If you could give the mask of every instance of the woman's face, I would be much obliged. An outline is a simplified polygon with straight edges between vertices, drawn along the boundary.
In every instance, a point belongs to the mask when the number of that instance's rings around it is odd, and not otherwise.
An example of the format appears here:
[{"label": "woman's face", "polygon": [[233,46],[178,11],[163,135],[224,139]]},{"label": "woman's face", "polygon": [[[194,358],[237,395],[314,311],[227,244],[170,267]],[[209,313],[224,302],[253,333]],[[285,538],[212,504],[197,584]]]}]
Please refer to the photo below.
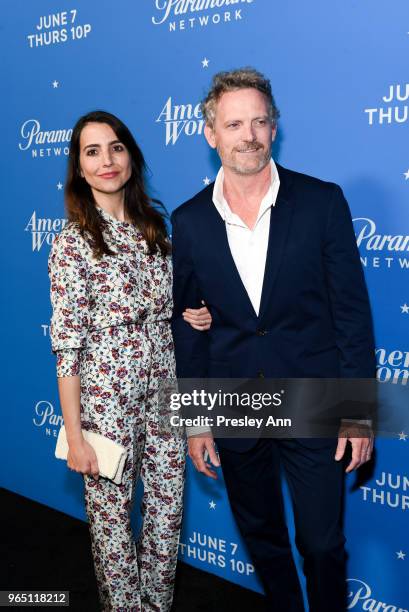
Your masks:
[{"label": "woman's face", "polygon": [[90,186],[96,199],[99,193],[110,194],[115,194],[122,190],[132,173],[130,155],[125,146],[121,143],[113,130],[108,124],[92,122],[85,125],[80,135],[80,169],[81,175]]}]

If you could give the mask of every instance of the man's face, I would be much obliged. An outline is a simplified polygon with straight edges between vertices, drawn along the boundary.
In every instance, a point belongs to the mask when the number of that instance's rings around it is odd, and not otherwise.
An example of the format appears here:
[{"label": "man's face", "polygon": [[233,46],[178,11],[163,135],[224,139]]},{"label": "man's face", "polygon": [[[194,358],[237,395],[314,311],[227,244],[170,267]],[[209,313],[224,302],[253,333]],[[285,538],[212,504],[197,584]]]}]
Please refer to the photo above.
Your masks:
[{"label": "man's face", "polygon": [[250,88],[224,93],[217,104],[213,128],[205,126],[205,136],[210,146],[217,149],[224,168],[229,168],[232,172],[242,175],[253,175],[258,173],[269,163],[271,156],[271,146],[276,134],[276,128],[272,126],[268,110],[268,102],[265,96],[256,89]]}]

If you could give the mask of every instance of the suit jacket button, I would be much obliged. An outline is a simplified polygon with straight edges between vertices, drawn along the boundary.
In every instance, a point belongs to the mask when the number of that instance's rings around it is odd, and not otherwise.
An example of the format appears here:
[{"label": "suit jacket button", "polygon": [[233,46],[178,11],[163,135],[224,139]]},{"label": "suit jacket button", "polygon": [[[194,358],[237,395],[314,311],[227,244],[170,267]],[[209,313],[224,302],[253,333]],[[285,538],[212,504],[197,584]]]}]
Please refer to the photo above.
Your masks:
[{"label": "suit jacket button", "polygon": [[263,336],[267,334],[267,330],[263,329],[258,329],[256,332],[257,335],[259,336]]},{"label": "suit jacket button", "polygon": [[258,377],[260,378],[264,378],[264,374],[263,370],[260,370],[258,373]]}]

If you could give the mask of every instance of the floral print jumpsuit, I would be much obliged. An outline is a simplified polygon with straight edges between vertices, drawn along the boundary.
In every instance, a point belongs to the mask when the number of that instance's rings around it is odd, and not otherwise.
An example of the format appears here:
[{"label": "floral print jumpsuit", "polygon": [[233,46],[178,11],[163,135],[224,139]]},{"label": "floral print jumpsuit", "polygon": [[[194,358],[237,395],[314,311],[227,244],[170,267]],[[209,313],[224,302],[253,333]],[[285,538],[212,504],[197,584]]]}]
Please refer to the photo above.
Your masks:
[{"label": "floral print jumpsuit", "polygon": [[[158,427],[158,386],[161,380],[176,377],[170,321],[172,306],[172,274],[170,257],[164,257],[159,254],[149,255],[144,238],[134,225],[116,220],[98,207],[104,226],[104,240],[117,255],[95,259],[87,241],[82,237],[76,224],[69,223],[54,241],[49,260],[53,312],[51,324],[52,349],[57,353],[57,377],[80,375],[81,385],[81,422],[83,428],[100,433],[128,448],[128,456],[121,485],[103,478],[96,480],[85,474],[85,500],[90,529],[94,562],[102,610],[120,612],[167,612],[171,606],[181,520],[185,454],[184,438],[161,432]],[[130,512],[139,475],[143,481],[142,526],[137,545],[134,540],[130,523]]]}]

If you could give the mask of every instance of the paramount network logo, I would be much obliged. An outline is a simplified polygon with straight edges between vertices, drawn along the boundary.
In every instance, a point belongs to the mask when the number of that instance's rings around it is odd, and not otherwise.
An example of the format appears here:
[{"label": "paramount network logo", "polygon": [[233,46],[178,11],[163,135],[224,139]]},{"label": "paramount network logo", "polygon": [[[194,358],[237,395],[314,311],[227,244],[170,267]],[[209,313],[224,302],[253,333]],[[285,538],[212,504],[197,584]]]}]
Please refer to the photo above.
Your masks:
[{"label": "paramount network logo", "polygon": [[408,610],[398,606],[399,605],[394,605],[385,603],[372,597],[372,592],[370,586],[361,580],[352,578],[347,580],[348,586],[348,604],[347,609],[357,608],[359,610],[372,610],[373,612],[382,610],[390,612],[408,612]]},{"label": "paramount network logo", "polygon": [[39,428],[45,431],[46,435],[49,436],[57,437],[59,429],[63,424],[63,416],[56,414],[54,407],[51,402],[45,400],[41,400],[36,403],[34,409],[35,415],[32,420],[35,427]]},{"label": "paramount network logo", "polygon": [[367,250],[382,251],[380,250],[393,251],[409,251],[409,235],[397,235],[381,234],[377,233],[376,223],[371,218],[356,218],[353,220],[357,230],[356,234],[358,247],[362,246]]},{"label": "paramount network logo", "polygon": [[177,141],[182,134],[188,136],[199,135],[203,133],[204,121],[199,102],[195,105],[189,103],[177,105],[172,103],[172,98],[169,97],[156,120],[159,123],[164,123],[165,127],[165,141],[166,145],[170,144],[175,145]]},{"label": "paramount network logo", "polygon": [[42,130],[40,122],[36,119],[27,119],[21,126],[20,132],[21,140],[18,145],[20,151],[26,151],[30,150],[32,157],[47,157],[64,155],[68,155],[69,151],[69,145],[63,143],[69,143],[72,135],[72,129]]},{"label": "paramount network logo", "polygon": [[52,219],[50,218],[38,218],[35,210],[24,230],[32,233],[32,248],[33,252],[39,252],[44,244],[51,246],[56,235],[63,229],[67,222],[67,220],[63,218]]},{"label": "paramount network logo", "polygon": [[156,15],[152,16],[152,23],[155,25],[161,25],[168,22],[169,31],[183,30],[198,27],[206,27],[211,24],[217,25],[218,24],[242,20],[243,6],[252,4],[255,0],[154,0],[155,7],[157,11]]},{"label": "paramount network logo", "polygon": [[364,267],[371,265],[375,268],[385,267],[389,268],[396,264],[402,269],[409,268],[409,257],[398,256],[409,252],[409,235],[395,234],[383,234],[378,232],[375,221],[370,218],[360,217],[353,219],[354,226],[358,247],[367,254],[361,257],[361,262]]}]

